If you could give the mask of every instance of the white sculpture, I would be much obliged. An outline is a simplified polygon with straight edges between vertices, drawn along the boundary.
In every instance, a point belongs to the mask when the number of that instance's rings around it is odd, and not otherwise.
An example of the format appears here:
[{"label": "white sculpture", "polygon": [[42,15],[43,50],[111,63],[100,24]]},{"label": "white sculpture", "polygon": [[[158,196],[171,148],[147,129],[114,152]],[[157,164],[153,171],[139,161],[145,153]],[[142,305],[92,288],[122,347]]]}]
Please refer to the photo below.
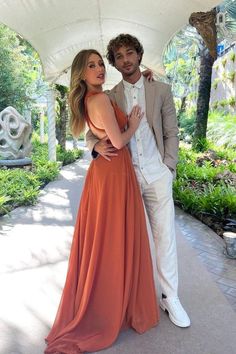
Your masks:
[{"label": "white sculpture", "polygon": [[31,151],[31,140],[30,142],[32,128],[30,124],[12,107],[9,106],[0,112],[0,159],[13,160],[18,159],[22,159],[29,155]]}]

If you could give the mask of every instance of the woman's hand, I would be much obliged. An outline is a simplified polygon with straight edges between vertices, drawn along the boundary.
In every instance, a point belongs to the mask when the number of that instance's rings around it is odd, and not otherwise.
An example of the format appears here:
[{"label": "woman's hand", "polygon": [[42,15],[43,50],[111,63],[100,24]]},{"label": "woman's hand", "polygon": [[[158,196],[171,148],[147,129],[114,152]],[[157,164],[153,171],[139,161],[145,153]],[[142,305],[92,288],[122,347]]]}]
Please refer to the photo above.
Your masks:
[{"label": "woman's hand", "polygon": [[137,105],[135,106],[134,106],[131,112],[128,117],[129,123],[129,127],[134,130],[134,132],[136,131],[140,123],[142,118],[143,118],[144,112],[141,112],[141,107]]},{"label": "woman's hand", "polygon": [[147,69],[143,71],[142,74],[149,82],[152,81],[154,81],[154,75],[152,70],[151,69]]}]

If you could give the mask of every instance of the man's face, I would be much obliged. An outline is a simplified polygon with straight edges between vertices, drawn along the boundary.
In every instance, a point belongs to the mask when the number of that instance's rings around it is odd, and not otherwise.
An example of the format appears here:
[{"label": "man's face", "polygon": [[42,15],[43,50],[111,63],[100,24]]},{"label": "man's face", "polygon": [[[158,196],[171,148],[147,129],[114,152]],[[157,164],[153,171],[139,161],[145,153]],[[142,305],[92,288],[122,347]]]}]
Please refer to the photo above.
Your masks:
[{"label": "man's face", "polygon": [[128,47],[122,46],[116,50],[114,51],[115,65],[116,69],[121,72],[122,76],[127,77],[128,77],[139,71],[139,65],[140,55],[138,55],[134,47]]}]

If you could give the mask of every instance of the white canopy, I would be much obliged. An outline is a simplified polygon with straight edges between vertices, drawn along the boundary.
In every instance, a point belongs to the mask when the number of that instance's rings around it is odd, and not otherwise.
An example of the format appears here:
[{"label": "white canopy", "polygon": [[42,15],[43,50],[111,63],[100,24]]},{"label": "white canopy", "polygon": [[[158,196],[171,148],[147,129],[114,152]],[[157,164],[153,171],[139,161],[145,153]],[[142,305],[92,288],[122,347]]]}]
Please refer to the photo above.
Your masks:
[{"label": "white canopy", "polygon": [[[31,43],[34,48],[38,51],[43,65],[45,76],[48,81],[68,84],[69,70],[73,59],[79,50],[86,48],[95,48],[104,56],[109,40],[120,33],[129,33],[134,35],[143,43],[144,50],[143,65],[150,68],[156,73],[163,74],[162,61],[162,54],[165,47],[173,35],[187,23],[192,12],[201,11],[208,11],[220,2],[216,0],[136,0],[131,1],[123,0],[116,1],[112,0],[0,0],[0,21],[14,30]],[[120,78],[115,69],[108,67],[108,87],[114,85]]]}]

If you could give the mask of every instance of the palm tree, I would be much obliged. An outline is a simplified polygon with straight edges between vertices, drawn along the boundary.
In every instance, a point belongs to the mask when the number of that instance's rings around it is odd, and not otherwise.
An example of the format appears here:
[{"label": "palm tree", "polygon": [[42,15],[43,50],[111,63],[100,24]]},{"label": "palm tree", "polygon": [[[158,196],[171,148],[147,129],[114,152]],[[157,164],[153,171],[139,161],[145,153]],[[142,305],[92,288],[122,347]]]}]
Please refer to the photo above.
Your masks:
[{"label": "palm tree", "polygon": [[60,146],[65,149],[66,147],[66,131],[68,119],[68,109],[67,104],[68,88],[64,86],[57,84],[56,85],[56,89],[58,93],[57,96],[56,100],[57,100],[59,106],[59,110],[57,119],[56,124],[56,133],[58,141]]},{"label": "palm tree", "polygon": [[216,9],[212,9],[214,10],[204,13],[200,12],[191,14],[189,21],[191,25],[195,27],[200,35],[202,36],[202,47],[199,51],[200,55],[200,76],[198,93],[197,108],[195,127],[193,139],[193,149],[200,151],[205,150],[206,146],[206,136],[208,116],[209,106],[211,87],[211,83],[212,67],[214,62],[217,57],[217,49],[216,14]]},{"label": "palm tree", "polygon": [[185,110],[188,95],[196,84],[198,73],[198,55],[201,38],[193,27],[188,25],[173,37],[172,41],[169,42],[166,48],[165,53],[163,60],[166,69],[167,77],[172,83],[172,87],[174,94],[174,96],[180,100],[180,107],[177,115],[179,119]]},{"label": "palm tree", "polygon": [[[206,137],[208,116],[211,85],[212,68],[214,61],[217,57],[216,47],[218,42],[222,41],[222,39],[228,38],[228,40],[233,38],[233,34],[236,30],[236,0],[226,0],[220,5],[208,13],[203,13],[203,21],[207,22],[210,27],[208,31],[206,31],[204,26],[202,26],[201,19],[199,23],[198,13],[191,15],[189,21],[198,31],[202,37],[203,41],[203,45],[199,52],[201,60],[200,67],[200,77],[198,95],[196,120],[193,143],[193,147],[197,150],[204,150],[206,146]],[[218,19],[216,18],[218,13]]]},{"label": "palm tree", "polygon": [[[194,27],[188,26],[177,34],[168,45],[165,52],[165,61],[167,62],[176,61],[173,72],[168,74],[174,85],[174,94],[180,83],[185,87],[184,94],[181,95],[182,104],[181,105],[183,110],[189,91],[192,75],[183,77],[183,82],[180,81],[178,75],[179,71],[176,67],[179,61],[178,58],[183,57],[187,58],[191,52],[190,48],[195,47],[195,54],[191,54],[197,59],[192,61],[194,71],[198,65],[199,75],[198,95],[196,121],[194,133],[194,145],[196,149],[204,149],[205,145],[206,137],[208,115],[211,84],[212,65],[216,57],[216,45],[224,39],[228,38],[228,41],[232,41],[234,33],[236,32],[236,0],[227,0],[211,12],[202,15],[206,17],[212,18],[213,33],[215,34],[215,38],[207,38],[207,33],[203,34],[198,28],[199,34]],[[217,14],[222,12],[224,15],[225,22],[215,26]],[[179,53],[183,47],[185,53]]]}]

